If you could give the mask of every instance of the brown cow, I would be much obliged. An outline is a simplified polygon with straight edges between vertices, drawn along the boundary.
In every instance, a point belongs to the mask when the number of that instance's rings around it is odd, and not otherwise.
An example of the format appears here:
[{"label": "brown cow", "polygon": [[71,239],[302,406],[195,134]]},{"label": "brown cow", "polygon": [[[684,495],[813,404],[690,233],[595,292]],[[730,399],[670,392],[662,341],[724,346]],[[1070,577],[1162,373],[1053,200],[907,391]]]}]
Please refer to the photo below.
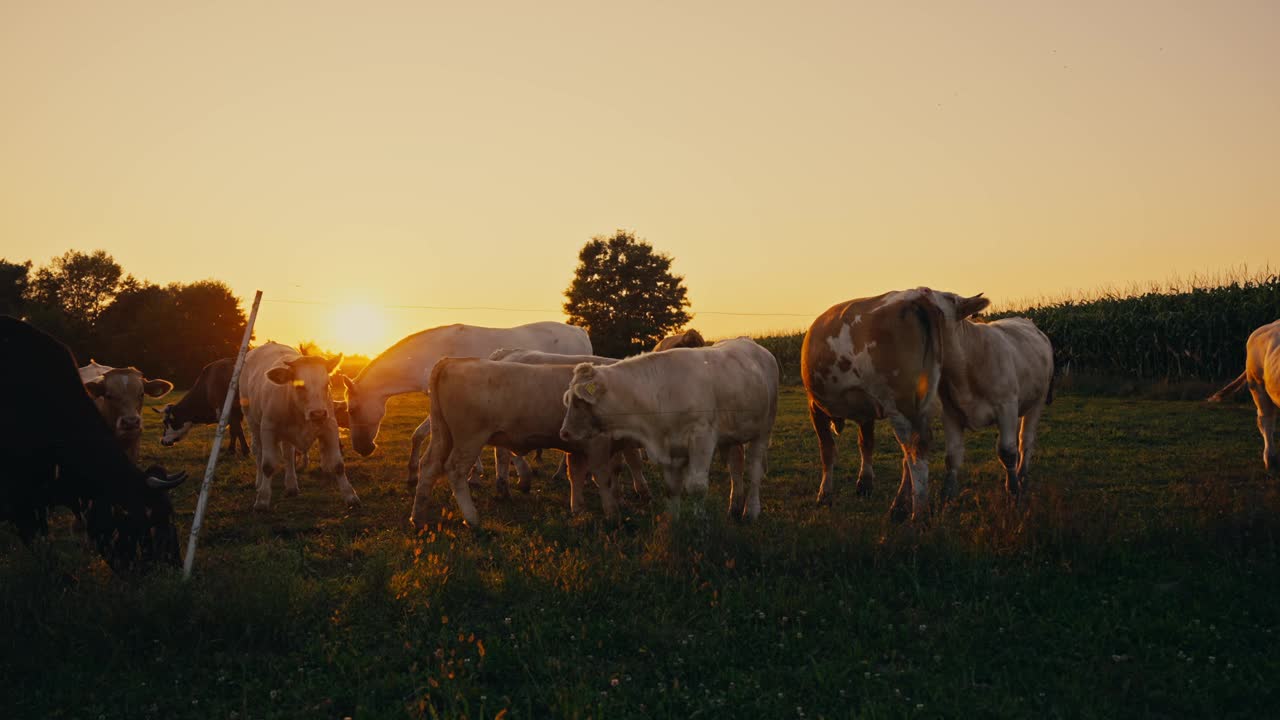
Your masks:
[{"label": "brown cow", "polygon": [[690,329],[683,332],[663,338],[654,346],[654,352],[663,351],[678,348],[698,348],[703,347],[707,344],[699,332],[693,329]]},{"label": "brown cow", "polygon": [[162,397],[170,392],[174,386],[169,381],[161,379],[147,379],[137,368],[115,368],[99,364],[92,360],[89,365],[79,368],[79,374],[86,391],[92,396],[99,411],[107,421],[130,460],[136,464],[139,457],[139,447],[142,430],[142,408],[144,395],[154,398]]}]

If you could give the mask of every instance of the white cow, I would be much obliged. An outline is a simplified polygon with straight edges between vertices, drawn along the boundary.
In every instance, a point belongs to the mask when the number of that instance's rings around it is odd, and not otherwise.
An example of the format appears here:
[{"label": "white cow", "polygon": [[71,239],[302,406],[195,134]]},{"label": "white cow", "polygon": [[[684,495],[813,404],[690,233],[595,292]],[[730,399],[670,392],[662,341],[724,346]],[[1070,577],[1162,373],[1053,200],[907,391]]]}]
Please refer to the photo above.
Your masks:
[{"label": "white cow", "polygon": [[[766,468],[766,455],[776,414],[779,379],[778,363],[770,352],[746,337],[721,341],[709,347],[677,349],[640,355],[608,366],[578,365],[564,400],[566,409],[560,435],[568,441],[582,441],[601,435],[616,441],[631,441],[644,447],[650,459],[661,465],[675,511],[682,492],[706,493],[712,453],[718,448],[728,457],[731,480],[730,515],[754,520],[760,512],[759,488]],[[742,481],[744,463],[750,490]]]},{"label": "white cow", "polygon": [[1247,386],[1252,396],[1257,410],[1257,426],[1264,441],[1263,460],[1268,473],[1280,471],[1280,453],[1274,445],[1274,437],[1276,410],[1280,403],[1280,319],[1256,329],[1247,339],[1245,370],[1232,382],[1209,398],[1209,402],[1218,402]]},{"label": "white cow", "polygon": [[137,368],[113,368],[91,360],[89,364],[79,369],[80,378],[87,392],[93,397],[98,409],[113,430],[117,439],[131,460],[136,464],[139,457],[139,445],[142,432],[142,417],[141,412],[144,396],[159,398],[169,393],[174,386],[169,381],[161,379],[147,379]]},{"label": "white cow", "polygon": [[257,469],[255,509],[268,509],[271,503],[273,475],[283,466],[285,473],[286,495],[293,496],[299,492],[294,464],[294,449],[305,453],[314,442],[319,441],[321,470],[335,477],[339,490],[348,506],[359,505],[359,499],[347,478],[339,444],[338,428],[329,389],[329,378],[341,361],[341,355],[329,360],[316,356],[305,356],[293,348],[272,341],[249,351],[246,356],[239,385],[240,401],[249,423]]},{"label": "white cow", "polygon": [[[516,347],[566,354],[591,354],[591,343],[584,329],[563,323],[546,321],[509,328],[490,328],[458,324],[436,327],[406,337],[371,361],[354,380],[343,376],[351,425],[350,429],[353,448],[362,456],[369,456],[376,448],[375,442],[390,396],[414,392],[429,394],[429,378],[434,365],[443,357],[486,357],[502,347]],[[422,446],[432,427],[429,416],[421,423],[412,436],[408,472],[409,488],[417,487]],[[523,476],[528,469],[520,468]]]},{"label": "white cow", "polygon": [[987,307],[990,301],[981,295],[969,297],[921,288],[925,301],[932,303],[942,315],[942,368],[940,390],[946,446],[947,477],[941,494],[944,502],[956,496],[964,454],[964,431],[995,425],[999,428],[998,455],[1006,473],[1006,490],[1012,498],[1025,486],[1031,463],[1039,421],[1045,406],[1053,400],[1054,353],[1050,340],[1028,318],[1006,318],[982,324],[968,319]]},{"label": "white cow", "polygon": [[[565,355],[518,348],[512,349],[504,348],[496,351],[489,356],[490,360],[536,365],[576,365],[582,363],[587,363],[598,366],[616,364],[619,359],[593,355]],[[622,451],[622,457],[631,473],[634,491],[643,498],[647,498],[651,495],[643,473],[643,462],[638,448],[629,448]],[[552,477],[553,480],[567,478],[567,462],[562,458]],[[500,478],[505,472],[505,463],[499,463]],[[528,492],[522,478],[521,490]]]}]

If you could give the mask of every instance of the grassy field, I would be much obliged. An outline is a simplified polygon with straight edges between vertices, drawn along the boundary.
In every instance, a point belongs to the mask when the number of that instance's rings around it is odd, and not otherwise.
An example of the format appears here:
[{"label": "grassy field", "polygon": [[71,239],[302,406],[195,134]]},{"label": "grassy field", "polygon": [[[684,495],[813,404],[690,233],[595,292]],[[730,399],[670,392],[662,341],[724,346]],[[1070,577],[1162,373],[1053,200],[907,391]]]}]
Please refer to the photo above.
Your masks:
[{"label": "grassy field", "polygon": [[[347,513],[331,481],[305,474],[300,498],[277,494],[271,513],[253,513],[252,462],[238,458],[221,464],[191,584],[166,570],[132,582],[115,578],[72,538],[64,515],[51,540],[28,552],[9,530],[0,531],[0,696],[9,716],[18,718],[569,717],[1199,717],[1271,715],[1280,700],[1280,492],[1264,474],[1251,405],[1060,398],[1048,409],[1028,507],[1011,510],[1003,500],[993,432],[972,434],[965,494],[926,528],[898,528],[885,520],[900,466],[897,449],[882,429],[873,497],[857,498],[847,480],[832,509],[816,508],[817,452],[800,390],[783,393],[759,522],[742,526],[727,520],[727,479],[718,467],[707,502],[671,522],[631,496],[620,528],[604,524],[590,489],[587,515],[569,516],[567,485],[546,480],[555,458],[545,457],[533,493],[499,501],[488,486],[475,493],[486,528],[477,534],[460,524],[445,486],[435,488],[442,518],[434,530],[415,536],[407,524],[411,499],[403,484],[407,437],[426,410],[419,397],[395,399],[373,458],[347,457],[350,477],[365,504]],[[161,449],[150,413],[143,457],[200,475],[212,431],[197,431],[176,449]],[[185,533],[199,488],[192,481],[174,494]],[[840,438],[839,478],[857,469],[853,433]],[[650,485],[662,493],[658,469],[649,468]],[[931,470],[941,477],[940,441]]]}]

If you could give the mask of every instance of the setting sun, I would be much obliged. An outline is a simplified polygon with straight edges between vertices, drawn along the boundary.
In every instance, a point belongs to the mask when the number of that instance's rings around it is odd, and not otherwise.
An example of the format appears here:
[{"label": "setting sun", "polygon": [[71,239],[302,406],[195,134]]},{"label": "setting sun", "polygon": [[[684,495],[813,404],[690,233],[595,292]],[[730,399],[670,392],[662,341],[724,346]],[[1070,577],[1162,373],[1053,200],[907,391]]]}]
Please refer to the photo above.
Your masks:
[{"label": "setting sun", "polygon": [[389,344],[387,337],[387,324],[382,309],[366,303],[349,303],[338,306],[333,314],[332,333],[336,345],[332,350],[352,354],[375,355]]}]

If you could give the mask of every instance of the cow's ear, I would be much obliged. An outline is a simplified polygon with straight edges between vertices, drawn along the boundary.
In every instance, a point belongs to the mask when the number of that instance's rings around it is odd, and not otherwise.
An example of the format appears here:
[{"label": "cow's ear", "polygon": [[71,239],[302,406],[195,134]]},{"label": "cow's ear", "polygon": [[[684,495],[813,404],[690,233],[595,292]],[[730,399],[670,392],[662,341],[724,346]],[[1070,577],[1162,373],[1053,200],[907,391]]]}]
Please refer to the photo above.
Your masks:
[{"label": "cow's ear", "polygon": [[596,404],[604,392],[604,387],[596,380],[593,379],[582,382],[576,382],[570,387],[573,393],[584,401],[590,404]]},{"label": "cow's ear", "polygon": [[990,300],[984,297],[982,292],[974,296],[960,299],[957,304],[957,319],[963,319],[978,314],[990,305]]},{"label": "cow's ear", "polygon": [[345,387],[348,394],[351,394],[355,392],[355,386],[354,381],[344,374],[339,373],[339,377]]},{"label": "cow's ear", "polygon": [[329,374],[333,374],[340,365],[344,357],[342,353],[339,353],[338,355],[326,361],[326,369]]},{"label": "cow's ear", "polygon": [[286,385],[291,383],[294,378],[294,373],[293,368],[286,365],[278,365],[269,369],[266,373],[267,378],[272,382],[279,385]]},{"label": "cow's ear", "polygon": [[144,379],[144,393],[148,396],[154,398],[162,397],[170,392],[174,387],[172,383],[163,379],[156,379],[148,380]]},{"label": "cow's ear", "polygon": [[84,386],[89,395],[99,398],[104,397],[106,393],[105,384],[99,379],[84,384]]}]

